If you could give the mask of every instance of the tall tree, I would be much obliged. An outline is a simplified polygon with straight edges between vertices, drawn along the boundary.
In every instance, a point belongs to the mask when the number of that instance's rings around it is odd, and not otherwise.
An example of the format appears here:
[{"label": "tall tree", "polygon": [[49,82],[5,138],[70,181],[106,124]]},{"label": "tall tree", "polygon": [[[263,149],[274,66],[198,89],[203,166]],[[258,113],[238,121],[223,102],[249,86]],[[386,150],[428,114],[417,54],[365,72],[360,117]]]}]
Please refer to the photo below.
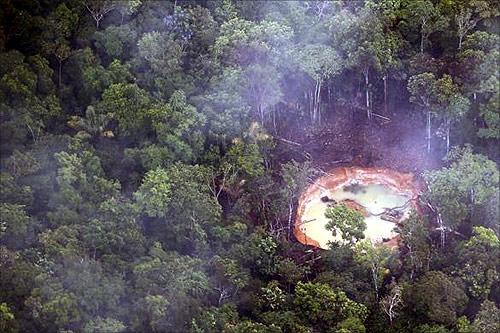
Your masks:
[{"label": "tall tree", "polygon": [[311,122],[318,125],[321,121],[321,91],[324,81],[334,76],[339,73],[341,66],[341,61],[336,51],[332,48],[323,44],[306,44],[308,45],[298,46],[297,55],[298,67],[300,68],[312,78],[314,83],[314,88],[311,92],[308,99],[310,102],[310,110]]},{"label": "tall tree", "polygon": [[438,271],[429,271],[414,284],[409,289],[405,290],[405,302],[410,308],[416,316],[423,316],[440,324],[449,325],[454,325],[457,319],[462,313],[468,300],[467,296],[461,288],[448,276],[442,272]]},{"label": "tall tree", "polygon": [[96,29],[98,30],[100,26],[100,22],[103,20],[106,15],[117,7],[117,2],[113,0],[81,0],[84,6],[94,20],[96,25]]},{"label": "tall tree", "polygon": [[435,98],[435,83],[436,79],[434,73],[422,73],[411,77],[408,82],[408,89],[411,94],[410,101],[422,107],[423,111],[426,113],[427,123],[426,127],[427,129],[427,152],[430,153],[431,151],[431,118],[433,114],[433,106]]},{"label": "tall tree", "polygon": [[450,148],[450,130],[453,122],[456,122],[465,116],[469,108],[469,100],[461,94],[458,86],[454,84],[451,76],[445,74],[442,78],[438,79],[435,83],[435,91],[437,103],[437,112],[440,117],[443,118],[446,143],[446,153],[448,153]]},{"label": "tall tree", "polygon": [[470,147],[452,149],[446,159],[450,166],[433,171],[428,171],[423,175],[429,187],[424,196],[437,208],[438,220],[441,228],[450,229],[454,230],[458,226],[466,219],[472,217],[472,213],[494,193],[499,183],[499,172],[496,163],[490,160],[486,156],[479,154],[474,154]]},{"label": "tall tree", "polygon": [[391,250],[385,245],[374,245],[369,240],[358,242],[355,247],[355,252],[354,256],[356,261],[367,268],[370,272],[376,298],[378,302],[380,295],[380,289],[383,282],[386,266],[392,254]]},{"label": "tall tree", "polygon": [[47,25],[44,31],[42,46],[46,54],[52,55],[57,59],[58,65],[58,86],[61,86],[62,66],[63,62],[72,55],[71,44],[70,38],[74,32],[78,24],[78,14],[74,12],[64,4],[60,4],[49,16],[47,20]]},{"label": "tall tree", "polygon": [[409,24],[417,30],[420,35],[420,40],[419,47],[420,53],[424,53],[425,47],[429,42],[429,36],[435,32],[442,31],[447,28],[449,22],[448,18],[440,13],[439,7],[434,5],[430,0],[417,0],[415,1],[410,1],[406,2],[406,6],[407,14],[406,18]]}]

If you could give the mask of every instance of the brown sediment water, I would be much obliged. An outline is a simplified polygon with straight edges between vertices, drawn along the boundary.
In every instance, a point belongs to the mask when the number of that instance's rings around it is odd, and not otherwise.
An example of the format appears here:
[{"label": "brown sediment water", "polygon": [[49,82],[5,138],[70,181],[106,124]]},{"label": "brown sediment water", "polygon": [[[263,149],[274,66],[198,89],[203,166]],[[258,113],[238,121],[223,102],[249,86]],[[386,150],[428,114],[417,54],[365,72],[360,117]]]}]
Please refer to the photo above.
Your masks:
[{"label": "brown sediment water", "polygon": [[[417,183],[411,173],[401,173],[393,170],[380,168],[340,167],[332,170],[318,179],[304,191],[299,200],[294,229],[294,234],[298,241],[304,244],[326,249],[330,241],[342,241],[338,232],[336,237],[325,227],[328,220],[324,215],[329,203],[321,199],[326,197],[337,202],[360,211],[365,217],[366,226],[365,237],[375,243],[383,243],[392,247],[397,245],[398,235],[393,230],[397,223],[402,223],[412,209],[418,209],[417,200],[420,191]],[[402,215],[398,222],[388,221],[382,218],[382,214],[388,209],[398,208]]]}]

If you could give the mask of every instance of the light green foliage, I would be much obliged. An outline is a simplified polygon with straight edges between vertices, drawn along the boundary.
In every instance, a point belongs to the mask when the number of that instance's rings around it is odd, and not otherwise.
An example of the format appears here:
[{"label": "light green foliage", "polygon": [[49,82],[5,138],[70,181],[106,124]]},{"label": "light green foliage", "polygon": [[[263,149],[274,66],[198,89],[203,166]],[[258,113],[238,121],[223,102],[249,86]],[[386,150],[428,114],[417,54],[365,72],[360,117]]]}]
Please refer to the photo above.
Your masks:
[{"label": "light green foliage", "polygon": [[468,95],[489,93],[493,93],[497,90],[494,84],[498,79],[498,75],[495,71],[496,64],[494,59],[498,58],[498,50],[495,48],[499,40],[499,36],[483,31],[476,31],[465,38],[461,52],[458,55],[462,71],[461,75],[465,90]]},{"label": "light green foliage", "polygon": [[43,246],[45,252],[49,258],[56,258],[58,259],[66,257],[74,257],[83,252],[83,247],[78,238],[78,231],[76,227],[64,225],[55,229],[45,231],[39,235],[39,241]]},{"label": "light green foliage", "polygon": [[0,189],[1,187],[0,195],[0,199],[2,203],[8,203],[24,205],[31,205],[33,198],[32,189],[28,186],[19,186],[14,179],[10,174],[2,172],[0,175]]},{"label": "light green foliage", "polygon": [[294,160],[281,165],[281,175],[286,185],[286,189],[290,197],[296,198],[304,190],[308,183],[309,179],[312,175],[314,171],[312,167],[310,162],[300,163]]},{"label": "light green foliage", "polygon": [[465,247],[471,249],[480,246],[485,246],[493,248],[497,248],[500,247],[500,241],[496,235],[493,230],[484,227],[478,226],[480,227],[474,227],[473,230],[474,236],[472,237],[466,242]]},{"label": "light green foliage", "polygon": [[470,147],[452,149],[446,159],[450,163],[449,167],[445,167],[439,170],[425,172],[424,177],[429,187],[425,195],[439,210],[445,223],[449,227],[454,227],[460,224],[477,207],[483,203],[497,190],[499,182],[499,173],[495,162],[489,160],[486,156],[479,154],[474,154]]},{"label": "light green foliage", "polygon": [[246,242],[242,243],[235,243],[229,251],[230,256],[238,260],[241,265],[249,268],[253,272],[258,272],[264,275],[272,275],[276,273],[277,265],[277,251],[278,245],[273,238],[264,234],[263,233],[262,229],[258,229],[258,231],[251,233],[248,237]]},{"label": "light green foliage", "polygon": [[10,307],[7,303],[3,302],[4,303],[0,303],[0,329],[2,332],[9,333],[18,332],[15,328],[15,316],[11,311]]},{"label": "light green foliage", "polygon": [[390,248],[382,244],[376,245],[373,244],[368,240],[357,242],[354,251],[354,259],[371,272],[371,277],[377,300],[379,297],[379,290],[382,285],[387,268],[386,267],[392,254],[393,254]]},{"label": "light green foliage", "polygon": [[27,214],[24,206],[15,204],[4,203],[0,203],[0,240],[8,244],[15,244],[14,241],[18,242],[22,242],[22,238],[26,238],[28,230],[32,223],[30,218]]},{"label": "light green foliage", "polygon": [[200,314],[196,318],[192,319],[191,328],[190,332],[195,333],[218,333],[223,331],[224,327],[230,323],[233,324],[238,321],[238,314],[233,304],[225,304],[220,307],[213,307],[206,309]]},{"label": "light green foliage", "polygon": [[151,119],[156,136],[160,144],[166,148],[172,161],[183,161],[188,162],[194,160],[194,157],[198,155],[202,148],[204,139],[201,130],[205,123],[205,116],[197,111],[195,107],[187,103],[185,95],[182,91],[176,91],[171,96],[168,104],[159,104],[148,110],[148,115]]},{"label": "light green foliage", "polygon": [[12,154],[5,161],[5,167],[14,178],[18,179],[25,176],[31,175],[35,173],[41,169],[41,166],[39,162],[31,152],[22,152],[18,150],[14,150]]},{"label": "light green foliage", "polygon": [[135,306],[134,320],[141,328],[144,320],[149,327],[156,331],[163,331],[170,327],[181,327],[182,322],[178,322],[175,314],[188,314],[195,298],[205,296],[210,289],[208,278],[201,268],[201,260],[186,256],[182,256],[175,252],[167,252],[162,249],[160,243],[156,243],[150,248],[148,256],[140,259],[133,267],[133,280],[134,287],[141,295],[138,302]]},{"label": "light green foliage", "polygon": [[453,120],[458,119],[464,116],[468,109],[469,101],[464,97],[460,93],[459,87],[454,83],[452,78],[450,75],[445,74],[442,78],[438,79],[435,84],[436,93],[436,97],[439,107],[439,112],[443,113],[444,118],[448,118],[449,120]]},{"label": "light green foliage", "polygon": [[[4,139],[6,143],[11,141],[16,142],[16,136],[20,136],[21,142],[25,140],[22,136],[29,135],[33,141],[37,141],[42,133],[44,128],[48,122],[60,116],[62,110],[58,99],[55,95],[55,86],[51,81],[52,70],[49,66],[49,62],[44,58],[38,55],[26,58],[20,53],[16,51],[10,51],[0,62],[6,62],[6,66],[0,79],[0,111],[4,120],[0,128],[2,133],[10,133],[12,134],[2,138],[2,144]],[[16,61],[12,61],[15,57]]]},{"label": "light green foliage", "polygon": [[208,168],[199,165],[191,166],[181,164],[177,164],[168,168],[168,174],[172,181],[171,184],[172,194],[168,213],[166,216],[167,225],[171,225],[173,229],[167,236],[171,243],[178,242],[179,249],[184,247],[188,252],[193,249],[200,250],[204,247],[207,240],[207,229],[214,225],[219,221],[221,214],[221,207],[211,193],[208,185],[209,173]]},{"label": "light green foliage", "polygon": [[107,114],[102,114],[96,113],[94,106],[88,106],[85,112],[85,117],[73,116],[69,122],[71,126],[82,131],[91,137],[95,137],[99,135],[103,135],[105,129],[110,120],[110,116]]},{"label": "light green foliage", "polygon": [[130,72],[130,64],[122,64],[119,59],[114,59],[105,69],[101,64],[101,63],[90,48],[85,48],[74,55],[70,60],[71,64],[78,68],[79,73],[71,73],[71,78],[81,83],[81,88],[78,92],[80,99],[82,99],[82,103],[95,103],[100,97],[103,91],[108,88],[111,84],[127,83],[132,81],[132,75]]},{"label": "light green foliage", "polygon": [[497,93],[490,98],[488,102],[480,106],[480,113],[486,124],[486,128],[480,128],[478,131],[478,136],[483,138],[496,139],[500,139],[500,101],[500,95]]},{"label": "light green foliage", "polygon": [[335,333],[366,333],[366,329],[364,325],[362,320],[361,320],[357,317],[349,317],[338,324],[337,324]]},{"label": "light green foliage", "polygon": [[425,112],[431,112],[431,106],[434,101],[435,97],[435,93],[434,88],[436,79],[433,73],[426,72],[410,77],[407,87],[411,95],[409,101],[423,107]]},{"label": "light green foliage", "polygon": [[470,103],[468,99],[460,93],[459,88],[452,80],[451,76],[446,74],[435,82],[436,106],[436,112],[439,117],[443,119],[444,125],[447,152],[449,151],[450,145],[450,131],[452,124],[464,118],[470,107]]},{"label": "light green foliage", "polygon": [[425,272],[429,269],[431,254],[431,249],[430,236],[427,223],[424,219],[415,212],[413,212],[404,222],[397,227],[397,231],[401,236],[402,245],[409,251],[402,257],[403,265],[407,267],[407,271],[412,279],[421,273]]},{"label": "light green foliage", "polygon": [[[222,24],[220,34],[217,38],[214,45],[214,51],[217,56],[222,57],[223,61],[229,65],[234,65],[248,62],[261,57],[267,58],[269,62],[276,64],[279,62],[283,50],[292,36],[292,30],[288,27],[272,21],[263,21],[257,24],[240,18],[233,18]],[[238,59],[242,52],[246,52],[245,59]]]},{"label": "light green foliage", "polygon": [[[96,231],[88,236],[86,236],[94,241],[100,240],[101,249],[102,253],[121,255],[126,258],[129,256],[134,257],[143,252],[143,247],[145,243],[145,237],[138,223],[136,215],[134,212],[134,207],[133,203],[122,198],[110,198],[100,204],[98,210],[100,221],[94,226]],[[99,237],[94,237],[93,234],[99,235]]]},{"label": "light green foliage", "polygon": [[463,117],[469,108],[469,103],[467,99],[460,94],[459,87],[453,81],[451,76],[446,74],[441,79],[436,79],[435,74],[427,72],[412,76],[409,80],[407,85],[408,89],[411,94],[410,101],[424,108],[424,111],[432,113],[443,118],[448,122],[453,122]]},{"label": "light green foliage", "polygon": [[297,56],[298,66],[305,72],[315,81],[321,82],[333,76],[339,72],[341,68],[341,60],[334,48],[321,44],[310,44],[297,48]]},{"label": "light green foliage", "polygon": [[281,329],[277,326],[273,324],[269,326],[259,323],[246,320],[236,324],[227,324],[223,332],[228,333],[282,333]]},{"label": "light green foliage", "polygon": [[123,23],[124,17],[124,16],[128,15],[132,15],[138,11],[141,5],[143,0],[114,0],[115,6],[116,6],[116,10],[118,10],[121,15],[121,23]]},{"label": "light green foliage", "polygon": [[498,270],[500,263],[500,241],[493,230],[483,227],[473,227],[473,235],[469,240],[462,242],[459,251],[459,265],[457,273],[465,283],[471,296],[479,299],[483,299],[487,298],[492,287],[498,284],[500,280],[500,273]]},{"label": "light green foliage", "polygon": [[154,217],[164,217],[166,214],[168,205],[171,199],[171,180],[166,170],[158,167],[158,169],[152,170],[147,173],[138,191],[133,194],[138,206],[146,215]]},{"label": "light green foliage", "polygon": [[251,107],[245,99],[241,88],[244,83],[244,78],[241,70],[233,68],[225,68],[220,77],[212,81],[210,93],[206,97],[206,103],[200,107],[207,116],[211,134],[224,139],[230,139],[241,136],[248,128],[251,122],[250,113]]},{"label": "light green foliage", "polygon": [[457,319],[456,328],[456,332],[459,333],[472,333],[472,326],[469,320],[464,316],[462,316]]},{"label": "light green foliage", "polygon": [[239,265],[238,261],[230,258],[215,256],[210,263],[210,269],[213,273],[214,279],[213,283],[218,294],[218,302],[220,306],[226,298],[231,298],[237,295],[239,290],[240,290],[249,284],[250,276],[248,270],[242,269]]},{"label": "light green foliage", "polygon": [[[71,56],[72,51],[69,39],[76,28],[78,24],[78,14],[74,12],[65,5],[67,4],[60,4],[49,16],[46,22],[47,25],[44,30],[44,40],[42,44],[42,47],[46,53],[55,56],[59,63],[59,71],[61,71],[61,62]],[[61,79],[59,75],[59,85]]]},{"label": "light green foliage", "polygon": [[260,153],[258,144],[254,143],[246,143],[240,140],[234,140],[226,155],[224,156],[222,164],[227,163],[229,168],[232,170],[236,177],[245,179],[258,177],[262,175],[264,171],[262,154]]},{"label": "light green foliage", "polygon": [[417,327],[415,331],[417,333],[450,333],[450,329],[449,331],[445,326],[439,325],[433,325],[425,324]]},{"label": "light green foliage", "polygon": [[261,122],[264,122],[265,113],[282,99],[282,93],[279,84],[280,75],[273,66],[250,65],[243,71],[245,95],[249,105],[252,105],[257,114],[260,116]]},{"label": "light green foliage", "polygon": [[182,256],[175,252],[168,252],[164,251],[159,243],[155,243],[149,250],[149,256],[141,259],[133,268],[135,287],[141,291],[153,295],[162,295],[166,296],[170,303],[174,304],[174,297],[185,297],[189,294],[195,296],[205,294],[208,290],[208,280],[205,274],[201,269],[201,264],[200,260],[187,256]]},{"label": "light green foliage", "polygon": [[82,209],[87,208],[91,210],[89,203],[98,204],[107,199],[118,196],[120,185],[117,181],[112,181],[105,178],[99,158],[93,155],[91,151],[85,150],[78,154],[70,154],[66,152],[55,153],[55,155],[58,165],[56,180],[59,188],[54,197],[54,205],[58,202],[62,203],[67,207],[71,209]]},{"label": "light green foliage", "polygon": [[273,310],[279,309],[285,301],[285,293],[281,290],[277,281],[273,280],[273,281],[269,282],[266,287],[261,288],[261,292],[264,303],[266,306]]},{"label": "light green foliage", "polygon": [[140,309],[139,316],[142,316],[136,319],[142,322],[144,319],[144,317],[148,318],[148,325],[154,330],[160,330],[165,327],[166,323],[168,326],[168,317],[166,316],[169,310],[171,303],[165,296],[161,295],[146,295],[139,305],[141,307]]},{"label": "light green foliage", "polygon": [[281,328],[282,332],[307,333],[311,333],[313,332],[312,328],[305,323],[295,312],[289,310],[287,311],[270,311],[263,313],[262,318],[264,323],[268,325],[274,325]]},{"label": "light green foliage", "polygon": [[349,244],[353,244],[362,239],[364,239],[364,231],[366,228],[364,217],[360,212],[343,205],[338,205],[326,209],[325,215],[329,220],[326,226],[326,230],[331,230],[335,236],[339,231],[343,241]]},{"label": "light green foliage", "polygon": [[[134,41],[137,39],[136,31],[128,25],[122,25],[120,26],[108,26],[105,30],[101,31],[97,31],[95,34],[96,43],[97,47],[104,50],[108,56],[116,60],[119,59],[123,59],[125,55],[129,54],[130,50],[133,46]],[[123,2],[129,2],[128,0]]]},{"label": "light green foliage", "polygon": [[221,208],[211,193],[208,185],[209,177],[209,171],[206,167],[176,164],[164,169],[159,168],[148,172],[139,190],[134,194],[138,208],[147,216],[160,218],[155,223],[158,238],[169,244],[177,244],[177,248],[183,248],[185,252],[200,251],[206,246],[207,238],[207,229],[212,226],[219,220]]},{"label": "light green foliage", "polygon": [[98,262],[87,259],[75,257],[67,257],[60,263],[51,265],[50,272],[40,274],[36,280],[36,284],[27,301],[27,305],[41,327],[51,330],[64,329],[75,327],[82,329],[84,324],[100,315],[107,316],[117,309],[124,292],[124,282],[119,278],[105,274]]},{"label": "light green foliage", "polygon": [[468,300],[467,296],[464,292],[452,279],[442,272],[436,271],[430,271],[425,274],[418,282],[412,285],[409,290],[405,290],[405,303],[418,315],[426,316],[427,318],[440,324],[449,325],[454,325],[457,319],[462,313]]},{"label": "light green foliage", "polygon": [[124,154],[126,159],[129,160],[134,164],[140,164],[146,171],[150,171],[159,168],[164,168],[171,164],[174,159],[172,153],[168,147],[161,146],[156,144],[147,144],[143,149],[137,148],[131,148],[125,149]]},{"label": "light green foliage", "polygon": [[382,23],[380,17],[376,11],[368,8],[363,8],[355,19],[355,24],[349,28],[354,32],[355,36],[352,42],[344,41],[350,56],[347,60],[348,65],[359,69],[366,76],[370,68],[374,69],[378,71],[385,71],[389,68],[395,65],[394,55],[398,48],[398,38],[394,35],[384,33]]},{"label": "light green foliage", "polygon": [[154,73],[166,77],[180,70],[180,59],[183,52],[180,44],[173,39],[171,35],[163,32],[154,31],[144,34],[141,38],[138,43],[139,58],[144,59]]},{"label": "light green foliage", "polygon": [[418,0],[416,1],[410,1],[406,2],[405,15],[406,13],[405,19],[406,23],[410,29],[417,31],[420,35],[420,52],[423,53],[426,46],[430,44],[429,37],[432,33],[445,30],[448,26],[449,20],[446,16],[440,15],[440,11],[438,7],[433,4],[430,0]]},{"label": "light green foliage", "polygon": [[142,129],[146,126],[146,116],[148,108],[150,104],[150,98],[148,93],[136,84],[119,83],[117,84],[113,84],[106,89],[102,95],[102,101],[97,105],[97,109],[102,113],[107,114],[115,119],[119,122],[120,134],[130,135]]},{"label": "light green foliage", "polygon": [[476,31],[465,38],[461,52],[459,53],[460,63],[462,70],[462,80],[467,93],[473,96],[475,101],[479,102],[479,110],[486,126],[478,129],[478,136],[486,138],[498,138],[500,134],[499,126],[500,122],[500,118],[498,114],[498,87],[499,83],[497,67],[498,65],[496,60],[499,56],[497,45],[500,36],[483,31]]},{"label": "light green foliage", "polygon": [[474,333],[483,333],[496,332],[500,330],[500,310],[493,301],[485,300],[481,305],[481,307],[475,318],[472,326]]},{"label": "light green foliage", "polygon": [[88,322],[85,326],[83,330],[84,333],[113,333],[122,332],[126,330],[126,326],[120,321],[116,319],[112,318],[105,318],[97,317],[96,319]]},{"label": "light green foliage", "polygon": [[304,283],[300,282],[296,285],[294,300],[294,305],[305,320],[313,324],[326,328],[350,317],[356,317],[363,321],[366,317],[368,312],[365,306],[355,302],[350,299],[341,291],[335,291],[326,284],[318,283]]}]

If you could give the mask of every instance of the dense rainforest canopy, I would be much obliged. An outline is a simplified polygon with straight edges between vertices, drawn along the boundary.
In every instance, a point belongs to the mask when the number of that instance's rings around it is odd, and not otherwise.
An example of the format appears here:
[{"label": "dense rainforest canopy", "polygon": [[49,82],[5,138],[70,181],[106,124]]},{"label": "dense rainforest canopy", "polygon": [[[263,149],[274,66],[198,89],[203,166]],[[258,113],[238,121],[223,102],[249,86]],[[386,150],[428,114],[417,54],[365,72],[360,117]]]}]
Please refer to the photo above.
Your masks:
[{"label": "dense rainforest canopy", "polygon": [[[500,331],[499,125],[499,3],[494,0],[241,1],[237,0],[161,1],[138,0],[1,0],[0,13],[0,332],[41,332],[340,333],[492,333]],[[421,210],[399,226],[399,247],[393,250],[364,241],[359,216],[348,211],[329,215],[333,226],[340,213],[343,228],[356,233],[356,243],[332,243],[329,251],[301,245],[291,233],[298,197],[313,180],[335,166],[384,167],[415,174],[423,186]]]}]

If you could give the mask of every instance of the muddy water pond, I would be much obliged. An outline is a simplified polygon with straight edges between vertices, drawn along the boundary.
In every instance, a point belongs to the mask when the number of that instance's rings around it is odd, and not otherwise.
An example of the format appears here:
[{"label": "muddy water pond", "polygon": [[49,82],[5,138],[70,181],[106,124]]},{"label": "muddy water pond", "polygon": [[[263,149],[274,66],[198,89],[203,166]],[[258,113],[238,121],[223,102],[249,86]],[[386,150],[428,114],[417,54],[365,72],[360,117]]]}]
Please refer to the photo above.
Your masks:
[{"label": "muddy water pond", "polygon": [[418,192],[413,183],[413,175],[375,169],[349,168],[341,168],[336,170],[328,176],[318,179],[303,195],[300,202],[296,222],[295,234],[300,242],[309,245],[313,245],[325,249],[329,248],[328,242],[342,241],[338,232],[336,236],[326,228],[327,220],[325,213],[329,205],[342,204],[348,202],[357,207],[365,215],[366,229],[364,234],[366,239],[370,240],[374,243],[392,242],[398,235],[393,229],[406,218],[415,206],[415,202]]}]

